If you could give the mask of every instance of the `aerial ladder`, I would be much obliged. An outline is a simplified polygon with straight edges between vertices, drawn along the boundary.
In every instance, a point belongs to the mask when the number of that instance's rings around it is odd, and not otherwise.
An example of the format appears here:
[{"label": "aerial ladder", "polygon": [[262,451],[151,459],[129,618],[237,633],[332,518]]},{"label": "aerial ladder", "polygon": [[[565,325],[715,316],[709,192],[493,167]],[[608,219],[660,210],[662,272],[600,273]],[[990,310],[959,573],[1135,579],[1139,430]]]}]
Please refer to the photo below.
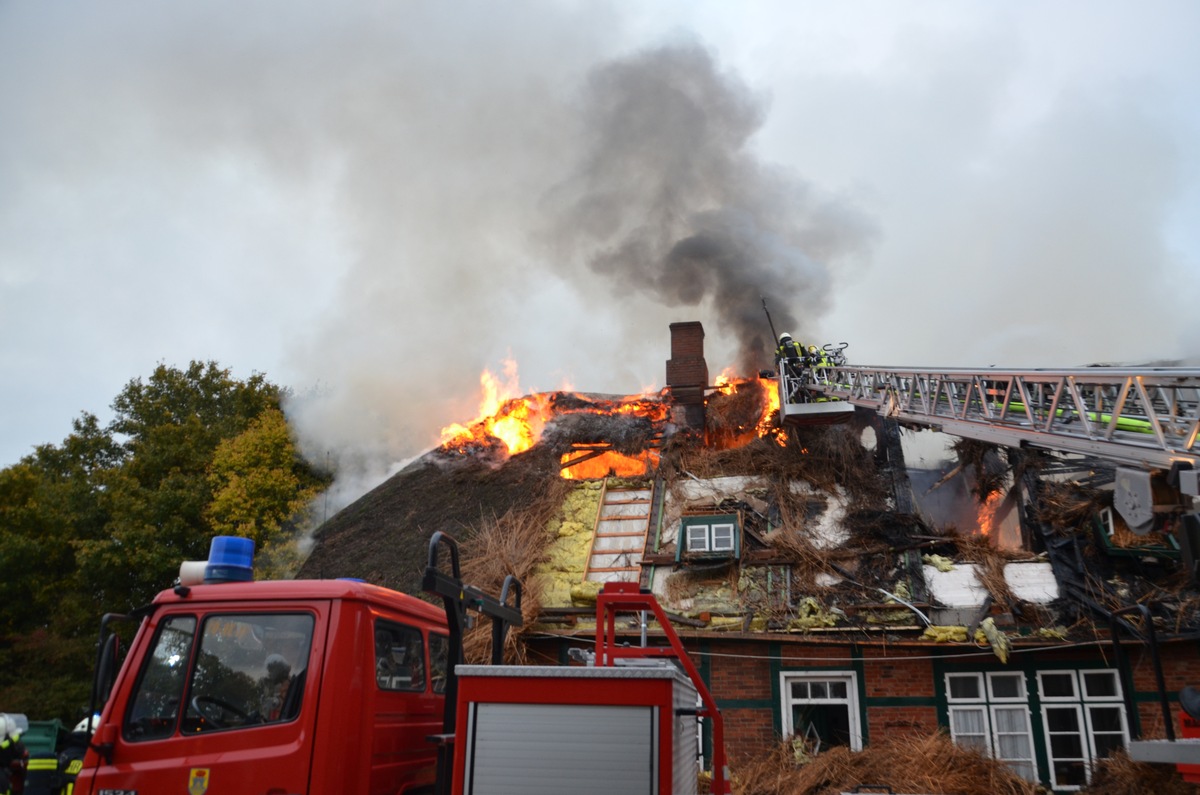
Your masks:
[{"label": "aerial ladder", "polygon": [[1200,497],[1200,369],[1091,367],[1067,369],[913,368],[853,366],[832,362],[806,378],[805,390],[811,395],[863,407],[904,424],[935,429],[961,437],[1013,448],[1031,447],[1104,459],[1116,463],[1114,505],[1134,532],[1145,535],[1152,529],[1156,500],[1162,501],[1163,479],[1179,496]]},{"label": "aerial ladder", "polygon": [[[939,430],[956,436],[1014,448],[1035,448],[1108,460],[1116,464],[1113,504],[1134,533],[1144,536],[1155,527],[1156,514],[1164,510],[1182,514],[1174,532],[1194,577],[1200,562],[1200,517],[1195,510],[1200,484],[1200,369],[1151,367],[1132,368],[1103,366],[1067,369],[919,368],[852,366],[825,358],[823,367],[799,374],[806,396],[794,404],[798,418],[805,405],[834,402],[865,408],[906,425]],[[1110,615],[1115,658],[1122,661],[1119,639],[1123,630],[1131,633],[1148,648],[1156,675],[1167,740],[1132,740],[1128,751],[1135,760],[1177,764],[1187,780],[1200,782],[1200,688],[1187,687],[1179,695],[1185,737],[1177,740],[1170,716],[1152,618],[1148,606],[1138,603]],[[1141,612],[1139,626],[1124,620],[1123,613]],[[791,405],[780,403],[785,426]]]}]

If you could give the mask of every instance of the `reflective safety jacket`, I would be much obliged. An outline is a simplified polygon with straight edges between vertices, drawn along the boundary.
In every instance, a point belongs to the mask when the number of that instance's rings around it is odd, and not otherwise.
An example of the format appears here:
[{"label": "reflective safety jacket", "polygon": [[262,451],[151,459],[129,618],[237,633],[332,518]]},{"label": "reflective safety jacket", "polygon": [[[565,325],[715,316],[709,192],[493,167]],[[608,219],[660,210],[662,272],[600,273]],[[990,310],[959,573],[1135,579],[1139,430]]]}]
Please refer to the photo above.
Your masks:
[{"label": "reflective safety jacket", "polygon": [[0,795],[11,795],[12,791],[11,769],[12,763],[25,760],[26,748],[20,741],[20,733],[15,733],[0,740]]},{"label": "reflective safety jacket", "polygon": [[786,343],[781,344],[778,348],[776,354],[777,361],[782,359],[787,360],[802,361],[804,357],[804,346],[791,340]]}]

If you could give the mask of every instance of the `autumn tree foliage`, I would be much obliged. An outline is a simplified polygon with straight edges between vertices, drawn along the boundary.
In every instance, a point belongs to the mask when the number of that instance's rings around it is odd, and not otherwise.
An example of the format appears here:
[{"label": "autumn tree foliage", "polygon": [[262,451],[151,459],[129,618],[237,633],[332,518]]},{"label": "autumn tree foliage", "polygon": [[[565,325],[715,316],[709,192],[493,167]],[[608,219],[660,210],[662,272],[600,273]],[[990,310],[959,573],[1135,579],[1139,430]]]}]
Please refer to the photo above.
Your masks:
[{"label": "autumn tree foliage", "polygon": [[206,558],[212,536],[228,534],[252,538],[270,560],[274,573],[286,575],[297,562],[293,541],[303,529],[304,509],[326,481],[299,456],[280,406],[285,393],[259,373],[241,381],[212,361],[191,363],[184,370],[160,364],[148,378],[130,380],[113,401],[114,419],[106,426],[86,412],[74,421],[72,433],[59,445],[42,445],[16,465],[0,470],[0,689],[0,704],[8,711],[25,712],[33,718],[75,719],[87,699],[99,616],[105,612],[126,612],[145,603],[175,580],[180,561]]}]

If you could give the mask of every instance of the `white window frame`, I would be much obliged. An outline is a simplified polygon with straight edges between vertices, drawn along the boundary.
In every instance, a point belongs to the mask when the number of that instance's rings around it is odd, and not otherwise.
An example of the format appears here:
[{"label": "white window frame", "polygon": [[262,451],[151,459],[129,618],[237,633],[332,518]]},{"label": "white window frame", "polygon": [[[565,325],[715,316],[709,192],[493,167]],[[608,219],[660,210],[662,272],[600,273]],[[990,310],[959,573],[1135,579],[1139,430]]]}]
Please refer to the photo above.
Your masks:
[{"label": "white window frame", "polygon": [[[849,720],[850,749],[855,752],[863,749],[863,741],[857,675],[855,671],[832,670],[828,671],[785,671],[780,673],[780,690],[782,702],[782,728],[785,737],[792,737],[797,733],[792,723],[793,707],[797,704],[844,704],[848,707]],[[846,686],[847,698],[838,698],[796,699],[792,697],[792,684],[800,681],[815,682],[843,682]]]},{"label": "white window frame", "polygon": [[[733,523],[715,523],[710,526],[711,551],[718,552],[731,552],[735,551],[736,533],[736,529]],[[724,531],[728,529],[728,538],[721,538],[718,535],[718,531]]]},{"label": "white window frame", "polygon": [[[1035,743],[1029,713],[1029,696],[1025,673],[1018,672],[995,671],[991,672],[946,672],[945,677],[945,690],[947,702],[947,715],[952,739],[957,743],[967,738],[982,738],[984,751],[994,758],[1016,766],[1025,765],[1030,774],[1030,780],[1036,782],[1038,778]],[[1019,708],[1025,719],[1023,732],[999,732],[998,711]],[[1024,736],[1029,755],[1022,757],[1010,757],[1002,755],[1000,736]],[[956,731],[955,714],[977,713],[981,716],[982,734]],[[978,696],[970,698],[952,696],[951,681],[956,680],[975,679]],[[996,697],[994,684],[997,679],[1016,678],[1019,683],[1019,691],[1016,696]],[[963,746],[978,747],[978,742],[962,742]]]},{"label": "white window frame", "polygon": [[[1080,785],[1058,783],[1055,773],[1055,761],[1083,762],[1085,774],[1085,785],[1090,782],[1093,762],[1097,756],[1091,707],[1115,708],[1120,718],[1121,743],[1128,748],[1129,739],[1128,716],[1126,712],[1120,678],[1116,669],[1056,669],[1037,672],[1041,708],[1050,778],[1053,789],[1080,790]],[[1053,756],[1048,710],[1074,708],[1080,729],[1086,736],[1082,738],[1080,745],[1084,758],[1061,758]],[[1116,694],[1103,696],[1094,696],[1087,694],[1084,675],[1102,673],[1112,676]],[[1070,696],[1044,696],[1043,677],[1047,675],[1066,675],[1071,677],[1074,695]],[[1113,734],[1107,730],[1104,734]]]},{"label": "white window frame", "polygon": [[[690,524],[686,526],[686,551],[691,552],[736,552],[736,524],[729,522],[709,524]],[[719,537],[717,531],[728,531],[728,537],[722,532]]]},{"label": "white window frame", "polygon": [[687,529],[686,548],[688,552],[705,552],[709,551],[709,525],[688,525]]}]

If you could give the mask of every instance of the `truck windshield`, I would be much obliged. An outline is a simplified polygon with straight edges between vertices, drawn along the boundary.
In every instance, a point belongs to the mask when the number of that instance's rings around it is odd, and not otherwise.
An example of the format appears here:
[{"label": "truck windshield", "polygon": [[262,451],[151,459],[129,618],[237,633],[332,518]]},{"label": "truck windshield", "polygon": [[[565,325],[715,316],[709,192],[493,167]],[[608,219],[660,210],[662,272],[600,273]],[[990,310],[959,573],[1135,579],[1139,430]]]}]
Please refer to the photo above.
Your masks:
[{"label": "truck windshield", "polygon": [[169,617],[163,624],[132,701],[124,735],[130,740],[149,740],[174,734],[180,713],[179,705],[187,698],[179,727],[183,734],[250,727],[292,720],[299,714],[314,625],[313,616],[302,613],[213,614],[203,618],[198,638],[196,632],[197,619],[189,616]]}]

